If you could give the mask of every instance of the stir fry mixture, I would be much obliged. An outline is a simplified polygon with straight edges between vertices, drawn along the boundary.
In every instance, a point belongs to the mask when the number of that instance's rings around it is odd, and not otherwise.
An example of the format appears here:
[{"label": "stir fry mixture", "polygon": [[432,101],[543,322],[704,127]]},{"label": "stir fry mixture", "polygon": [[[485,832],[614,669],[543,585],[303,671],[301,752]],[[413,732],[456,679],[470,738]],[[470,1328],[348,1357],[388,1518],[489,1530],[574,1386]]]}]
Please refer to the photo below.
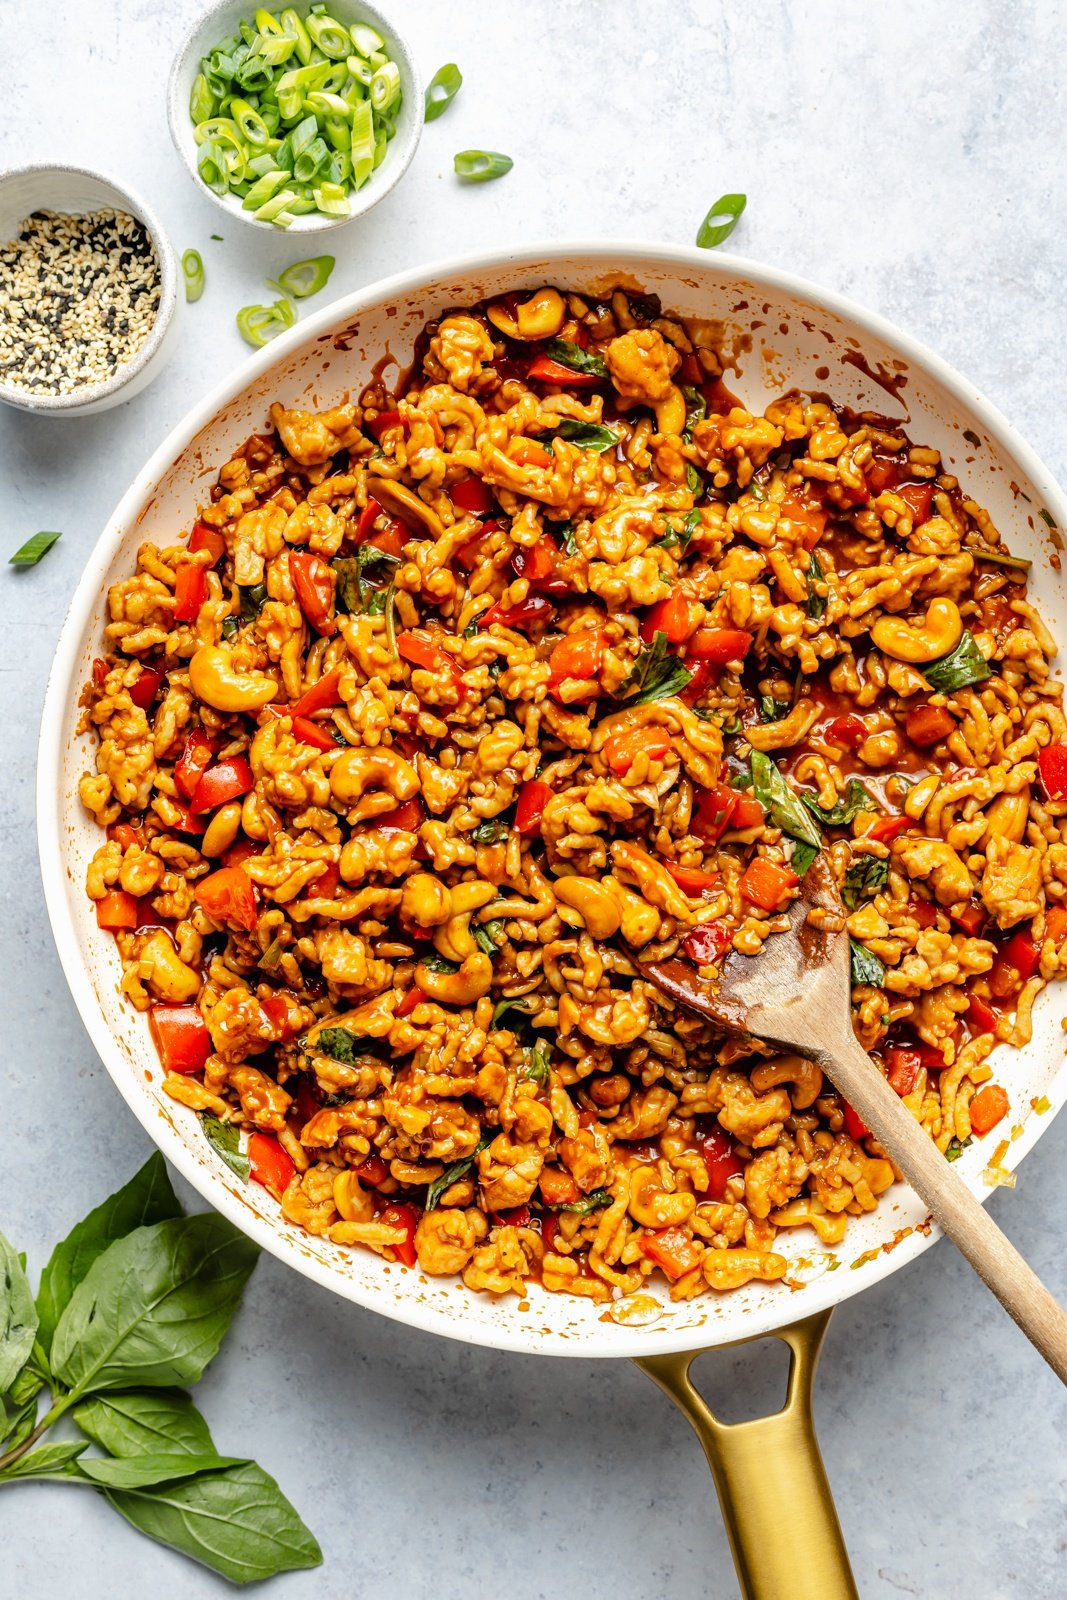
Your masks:
[{"label": "stir fry mixture", "polygon": [[854,1112],[807,1061],[722,1035],[670,1003],[643,974],[642,960],[681,953],[709,972],[726,958],[759,960],[817,851],[826,852],[840,883],[852,946],[854,1031],[947,1158],[1003,1121],[1011,1106],[986,1061],[996,1042],[1025,1042],[1035,995],[1067,966],[1067,725],[1049,665],[1054,643],[1026,597],[1026,567],[932,449],[912,442],[890,421],[791,392],[753,416],[725,385],[712,331],[621,290],[602,303],[547,287],[446,315],[427,329],[395,394],[378,377],[355,402],[317,413],[272,407],[271,426],[226,463],[190,534],[139,548],[136,572],[111,587],[104,648],[83,703],[100,748],[80,795],[107,834],[87,873],[100,926],[115,932],[130,1002],[149,1013],[170,1096],[195,1111],[223,1160],[269,1189],[292,1224],[496,1295],[542,1287],[608,1302],[663,1274],[676,1301],[788,1274],[778,1235],[802,1227],[831,1247],[899,1176]]}]

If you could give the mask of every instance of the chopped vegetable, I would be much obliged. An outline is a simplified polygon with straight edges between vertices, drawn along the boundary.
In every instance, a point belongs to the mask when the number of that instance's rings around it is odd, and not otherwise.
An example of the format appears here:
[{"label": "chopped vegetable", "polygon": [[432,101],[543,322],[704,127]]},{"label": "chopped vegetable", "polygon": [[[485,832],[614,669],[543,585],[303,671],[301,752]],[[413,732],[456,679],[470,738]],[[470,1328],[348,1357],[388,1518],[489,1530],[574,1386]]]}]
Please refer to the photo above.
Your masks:
[{"label": "chopped vegetable", "polygon": [[335,265],[335,258],[330,255],[322,255],[294,262],[277,276],[277,286],[292,298],[300,300],[319,292],[327,283]]},{"label": "chopped vegetable", "polygon": [[698,628],[690,640],[688,646],[688,656],[694,660],[702,660],[725,666],[744,659],[752,645],[752,635],[739,629]]},{"label": "chopped vegetable", "polygon": [[209,597],[205,570],[201,565],[185,562],[178,567],[175,575],[174,606],[173,619],[179,623],[191,623],[196,621],[201,607]]},{"label": "chopped vegetable", "polygon": [[529,836],[540,832],[542,818],[545,807],[551,799],[553,792],[550,785],[538,779],[533,779],[525,782],[520,790],[516,807],[515,826],[520,835]]},{"label": "chopped vegetable", "polygon": [[501,153],[474,149],[460,152],[454,156],[454,171],[461,180],[468,182],[484,182],[503,176],[513,168],[513,162],[511,158]]},{"label": "chopped vegetable", "polygon": [[765,857],[757,856],[749,864],[739,882],[740,894],[751,903],[771,912],[777,911],[783,904],[788,893],[798,882],[798,875],[791,870],[778,865]]},{"label": "chopped vegetable", "polygon": [[245,931],[254,931],[258,919],[253,882],[241,866],[222,867],[197,882],[194,897],[212,919]]},{"label": "chopped vegetable", "polygon": [[671,739],[669,733],[663,728],[653,726],[632,728],[613,735],[606,740],[602,752],[605,760],[612,771],[619,776],[625,775],[640,755],[644,754],[651,760],[662,760],[671,750]]},{"label": "chopped vegetable", "polygon": [[843,1117],[846,1130],[850,1137],[857,1142],[869,1136],[870,1130],[850,1104],[842,1098]]},{"label": "chopped vegetable", "polygon": [[359,1037],[344,1027],[335,1026],[323,1029],[317,1034],[314,1043],[310,1048],[314,1052],[349,1065],[355,1064]]},{"label": "chopped vegetable", "polygon": [[654,1232],[645,1232],[640,1235],[638,1243],[642,1254],[659,1266],[671,1281],[676,1280],[699,1265],[702,1256],[695,1242],[681,1226],[674,1226]]},{"label": "chopped vegetable", "polygon": [[701,248],[714,248],[730,237],[746,207],[748,197],[743,194],[726,194],[719,197],[710,208],[698,230],[695,243]]},{"label": "chopped vegetable", "polygon": [[708,1133],[697,1131],[696,1135],[699,1151],[708,1175],[707,1198],[719,1202],[723,1200],[728,1180],[732,1177],[741,1175],[746,1168],[738,1156],[732,1138],[722,1127],[714,1127]]},{"label": "chopped vegetable", "polygon": [[251,1163],[249,1156],[240,1150],[240,1130],[236,1125],[222,1121],[219,1117],[203,1111],[200,1116],[201,1127],[208,1141],[226,1164],[243,1180],[247,1181],[250,1175]]},{"label": "chopped vegetable", "polygon": [[822,846],[822,835],[819,827],[794,793],[774,761],[764,752],[754,751],[752,755],[752,773],[755,798],[765,810],[769,821],[796,841],[808,844],[817,851]]},{"label": "chopped vegetable", "polygon": [[884,982],[886,969],[881,960],[864,946],[850,938],[851,968],[851,980],[853,985],[864,985],[880,988]]},{"label": "chopped vegetable", "polygon": [[932,688],[939,693],[949,694],[959,689],[983,682],[991,676],[991,669],[970,631],[965,629],[957,646],[945,656],[919,669]]},{"label": "chopped vegetable", "polygon": [[580,1198],[559,1203],[554,1208],[557,1212],[584,1215],[588,1215],[595,1211],[609,1206],[612,1202],[612,1197],[609,1191],[603,1188],[596,1188]]},{"label": "chopped vegetable", "polygon": [[377,1217],[376,1221],[387,1226],[402,1228],[404,1236],[400,1242],[386,1247],[392,1251],[400,1263],[408,1267],[415,1267],[417,1260],[417,1253],[415,1243],[415,1234],[421,1214],[414,1205],[406,1203],[397,1203],[388,1205]]},{"label": "chopped vegetable", "polygon": [[241,308],[236,315],[236,323],[239,332],[246,342],[256,348],[260,348],[294,325],[297,316],[289,300],[283,298],[275,301],[270,305],[251,304]]},{"label": "chopped vegetable", "polygon": [[[309,623],[322,636],[333,635],[337,626],[334,614],[337,577],[328,565],[317,555],[309,551],[292,551],[289,556],[289,569],[297,601]],[[357,554],[357,570],[362,573],[364,551],[373,547],[363,546]],[[379,560],[388,560],[382,552],[375,552]]]},{"label": "chopped vegetable", "polygon": [[152,1007],[149,1013],[149,1025],[165,1071],[185,1075],[195,1074],[201,1071],[212,1051],[212,1042],[204,1019],[197,1005],[179,1005],[159,1004]]},{"label": "chopped vegetable", "polygon": [[1039,750],[1037,759],[1041,782],[1047,796],[1051,800],[1058,801],[1067,799],[1067,744],[1051,744]]},{"label": "chopped vegetable", "polygon": [[816,555],[811,552],[806,579],[808,594],[806,607],[808,618],[821,619],[826,611],[827,598],[820,590],[818,586],[824,583],[824,572]]},{"label": "chopped vegetable", "polygon": [[455,1183],[468,1174],[474,1166],[477,1157],[492,1141],[496,1135],[495,1131],[485,1134],[471,1154],[446,1166],[440,1175],[427,1188],[425,1210],[430,1211],[436,1208],[445,1192]]},{"label": "chopped vegetable", "polygon": [[132,895],[121,889],[112,889],[94,903],[98,927],[109,931],[132,930],[136,928],[140,919],[140,908],[138,900]]},{"label": "chopped vegetable", "polygon": [[995,1084],[987,1084],[978,1090],[970,1104],[969,1111],[971,1127],[980,1138],[986,1134],[1003,1119],[1010,1107],[1008,1094],[1002,1086]]},{"label": "chopped vegetable", "polygon": [[198,301],[202,296],[205,284],[205,276],[202,258],[196,249],[188,249],[182,253],[181,261],[186,301],[190,303]]},{"label": "chopped vegetable", "polygon": [[572,373],[603,380],[608,378],[608,370],[602,357],[594,351],[586,349],[574,342],[556,338],[545,341],[544,353],[549,360],[568,369]]},{"label": "chopped vegetable", "polygon": [[18,567],[28,568],[36,566],[61,536],[61,532],[38,532],[23,544],[9,559],[9,563]]},{"label": "chopped vegetable", "polygon": [[238,755],[207,768],[199,778],[192,796],[192,811],[197,812],[211,811],[250,792],[254,786],[254,776],[247,757]]},{"label": "chopped vegetable", "polygon": [[428,123],[439,119],[449,107],[459,90],[463,81],[461,72],[453,62],[440,67],[427,87],[424,98],[424,120]]},{"label": "chopped vegetable", "polygon": [[600,454],[617,447],[621,436],[611,429],[598,424],[583,422],[564,417],[551,432],[540,436],[541,441],[551,443],[555,438],[560,438],[581,448]]},{"label": "chopped vegetable", "polygon": [[844,797],[836,801],[831,808],[823,808],[812,795],[806,793],[800,796],[808,810],[826,826],[840,827],[849,825],[860,812],[877,809],[877,803],[859,780],[851,779]]},{"label": "chopped vegetable", "polygon": [[905,717],[905,731],[908,738],[919,748],[929,748],[943,741],[956,727],[955,720],[946,708],[928,705],[915,708]]},{"label": "chopped vegetable", "polygon": [[296,1165],[277,1139],[255,1130],[249,1137],[247,1152],[252,1179],[266,1188],[279,1201],[296,1174]]},{"label": "chopped vegetable", "polygon": [[655,634],[653,642],[642,650],[619,691],[619,699],[628,706],[645,704],[677,694],[689,684],[693,674],[667,650],[667,635],[661,631]]},{"label": "chopped vegetable", "polygon": [[686,955],[700,966],[716,964],[731,947],[734,931],[721,922],[715,921],[703,923],[686,935],[683,941],[683,948]]},{"label": "chopped vegetable", "polygon": [[888,884],[889,860],[871,855],[865,855],[852,862],[846,870],[842,892],[843,903],[850,912],[855,911],[861,901],[871,898],[877,890]]},{"label": "chopped vegetable", "polygon": [[534,1081],[543,1086],[549,1082],[551,1067],[551,1047],[548,1040],[540,1037],[531,1049],[527,1063],[522,1074],[522,1078]]}]

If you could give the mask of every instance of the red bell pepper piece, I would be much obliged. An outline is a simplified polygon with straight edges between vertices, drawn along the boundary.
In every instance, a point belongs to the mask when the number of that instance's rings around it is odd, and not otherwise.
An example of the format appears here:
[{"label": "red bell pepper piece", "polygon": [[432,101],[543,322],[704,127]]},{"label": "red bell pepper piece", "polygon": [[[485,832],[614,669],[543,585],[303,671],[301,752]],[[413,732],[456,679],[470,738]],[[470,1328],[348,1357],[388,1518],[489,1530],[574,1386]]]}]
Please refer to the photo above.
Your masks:
[{"label": "red bell pepper piece", "polygon": [[412,985],[396,1008],[395,1017],[404,1017],[410,1015],[417,1005],[425,1001],[427,997],[417,985]]},{"label": "red bell pepper piece", "polygon": [[905,502],[912,514],[913,525],[918,527],[930,518],[933,493],[933,484],[928,482],[916,482],[902,485],[895,491]]},{"label": "red bell pepper piece", "polygon": [[546,623],[554,614],[554,608],[550,599],[543,594],[531,593],[523,600],[512,606],[505,606],[499,601],[482,613],[477,622],[479,629],[495,623],[505,627],[522,631],[540,623]]},{"label": "red bell pepper piece", "polygon": [[174,767],[174,778],[176,786],[185,799],[192,800],[200,780],[211,764],[215,749],[215,742],[202,729],[196,728],[187,735],[180,756]]},{"label": "red bell pepper piece", "polygon": [[687,655],[694,660],[704,660],[723,666],[744,659],[752,645],[752,635],[740,629],[698,628],[689,641]]},{"label": "red bell pepper piece", "polygon": [[[640,636],[645,643],[653,643],[657,632],[663,632],[669,644],[678,644],[689,638],[694,632],[695,624],[689,599],[679,591],[675,591],[672,595],[652,605],[645,614],[640,625]],[[709,634],[715,630],[698,630]]]},{"label": "red bell pepper piece", "polygon": [[590,388],[606,381],[593,373],[584,373],[578,372],[542,354],[532,362],[528,370],[527,377],[532,380],[564,387],[579,388]]},{"label": "red bell pepper piece", "polygon": [[449,672],[457,681],[462,673],[455,659],[436,642],[429,630],[415,629],[402,631],[397,637],[397,647],[402,658],[412,664],[431,672]]},{"label": "red bell pepper piece", "polygon": [[969,903],[957,905],[949,908],[949,917],[971,937],[978,937],[985,927],[988,919],[984,906],[975,900]]},{"label": "red bell pepper piece", "polygon": [[489,487],[482,479],[472,475],[450,486],[447,492],[454,506],[466,513],[479,517],[489,516],[496,510],[496,502]]},{"label": "red bell pepper piece", "polygon": [[643,1255],[654,1262],[673,1282],[697,1266],[701,1259],[701,1254],[695,1243],[681,1227],[674,1226],[651,1233],[643,1233],[639,1240],[639,1247]]},{"label": "red bell pepper piece", "polygon": [[969,1112],[972,1131],[981,1137],[986,1134],[1003,1119],[1010,1107],[1009,1097],[1005,1089],[997,1084],[986,1084],[976,1093],[969,1106]]},{"label": "red bell pepper piece", "polygon": [[290,552],[289,567],[298,603],[306,618],[320,635],[329,636],[336,632],[335,603],[336,576],[329,566],[311,551]]},{"label": "red bell pepper piece", "polygon": [[1067,800],[1067,744],[1050,744],[1038,752],[1038,765],[1041,782],[1050,800]]},{"label": "red bell pepper piece", "polygon": [[513,557],[512,566],[517,575],[526,578],[531,588],[545,594],[560,596],[570,593],[570,585],[563,579],[557,576],[558,549],[550,537],[544,536],[534,546],[520,548]]},{"label": "red bell pepper piece", "polygon": [[906,816],[883,816],[878,818],[864,837],[883,843],[888,844],[910,826],[910,819]]},{"label": "red bell pepper piece", "polygon": [[199,881],[195,888],[195,898],[213,920],[247,931],[255,930],[258,918],[253,882],[241,866],[222,867]]},{"label": "red bell pepper piece", "polygon": [[340,880],[339,864],[335,862],[327,863],[326,870],[308,886],[308,893],[318,898],[334,898],[338,891]]},{"label": "red bell pepper piece", "polygon": [[377,1188],[389,1177],[388,1167],[382,1157],[376,1154],[371,1154],[354,1169],[359,1181],[367,1186]]},{"label": "red bell pepper piece", "polygon": [[992,1033],[996,1031],[998,1020],[998,1014],[987,1002],[979,996],[971,994],[966,1014],[968,1021],[973,1024],[975,1030],[979,1033]]},{"label": "red bell pepper piece", "polygon": [[580,1196],[580,1192],[574,1179],[569,1172],[559,1167],[550,1166],[543,1168],[539,1182],[540,1190],[545,1205],[556,1206],[578,1203]]},{"label": "red bell pepper piece", "polygon": [[733,1141],[722,1127],[715,1127],[706,1132],[698,1131],[696,1135],[698,1148],[706,1169],[709,1181],[706,1193],[711,1200],[723,1201],[728,1178],[744,1173],[744,1164],[737,1155]]},{"label": "red bell pepper piece", "polygon": [[415,1233],[422,1213],[414,1205],[406,1203],[396,1203],[385,1207],[376,1220],[389,1226],[398,1226],[404,1229],[404,1236],[400,1243],[389,1246],[400,1263],[408,1267],[414,1267],[418,1259],[415,1244]]},{"label": "red bell pepper piece", "polygon": [[215,566],[225,553],[226,545],[224,537],[220,531],[199,520],[194,523],[188,545],[189,553],[198,553],[206,549],[211,555],[211,565]]},{"label": "red bell pepper piece", "polygon": [[640,726],[612,735],[605,741],[602,752],[609,767],[615,774],[621,776],[627,773],[639,755],[644,753],[652,760],[662,760],[671,750],[671,737],[665,729],[655,726]]},{"label": "red bell pepper piece", "polygon": [[129,692],[132,702],[146,712],[154,701],[162,683],[164,674],[161,670],[150,667],[143,667],[139,676]]},{"label": "red bell pepper piece", "polygon": [[781,907],[789,890],[799,882],[795,873],[762,857],[756,857],[749,864],[741,878],[739,886],[742,896],[751,903],[765,910],[773,912]]},{"label": "red bell pepper piece", "polygon": [[529,1226],[531,1218],[531,1210],[528,1204],[519,1206],[496,1212],[491,1213],[494,1222],[499,1225],[512,1226],[522,1228]]},{"label": "red bell pepper piece", "polygon": [[421,800],[417,797],[413,797],[387,812],[381,814],[372,820],[375,829],[393,829],[412,832],[417,831],[425,820],[425,813]]},{"label": "red bell pepper piece", "polygon": [[867,736],[867,726],[861,718],[850,713],[833,719],[824,729],[824,737],[830,742],[848,749],[856,749]]},{"label": "red bell pepper piece", "polygon": [[293,716],[310,717],[317,711],[334,707],[343,703],[340,689],[341,669],[335,669],[325,674],[296,701],[288,708]]},{"label": "red bell pepper piece", "polygon": [[379,413],[377,417],[365,424],[366,430],[370,432],[377,442],[381,443],[383,436],[387,430],[401,425],[406,426],[399,411],[395,409],[390,409]]},{"label": "red bell pepper piece", "polygon": [[550,1212],[541,1216],[541,1235],[542,1245],[545,1252],[553,1252],[556,1237],[559,1227],[559,1216]]},{"label": "red bell pepper piece", "polygon": [[693,898],[698,897],[705,892],[718,889],[721,884],[721,879],[717,873],[711,873],[698,869],[681,866],[666,860],[663,864],[672,877],[685,894]]},{"label": "red bell pepper piece", "polygon": [[140,914],[139,901],[132,895],[120,889],[109,891],[100,899],[95,902],[96,915],[99,928],[111,931],[131,930],[137,927]]},{"label": "red bell pepper piece", "polygon": [[989,975],[989,984],[992,995],[999,1000],[1011,995],[1037,971],[1040,960],[1040,951],[1030,931],[1026,929],[1017,931],[999,948]]},{"label": "red bell pepper piece", "polygon": [[801,542],[806,550],[812,550],[818,543],[824,534],[827,522],[827,512],[822,504],[800,493],[790,493],[783,497],[780,507],[780,515],[799,525],[803,530]]},{"label": "red bell pepper piece", "polygon": [[738,797],[730,821],[732,831],[742,831],[763,825],[765,818],[763,807],[753,794],[746,791],[737,791]]},{"label": "red bell pepper piece", "polygon": [[292,715],[291,719],[293,736],[300,741],[322,751],[331,751],[339,748],[337,743],[325,726],[314,722],[303,716]]},{"label": "red bell pepper piece", "polygon": [[870,1135],[870,1130],[850,1104],[842,1098],[842,1103],[845,1128],[850,1137],[857,1143]]},{"label": "red bell pepper piece", "polygon": [[250,792],[254,786],[254,776],[246,756],[236,755],[207,768],[199,778],[192,796],[192,810],[201,813],[215,810],[220,806]]},{"label": "red bell pepper piece", "polygon": [[194,811],[190,805],[186,805],[172,798],[170,802],[178,815],[172,826],[178,831],[193,834],[202,834],[206,827],[206,820],[203,815]]},{"label": "red bell pepper piece", "polygon": [[929,1071],[940,1072],[945,1067],[942,1053],[927,1045],[912,1046],[893,1046],[886,1053],[887,1070],[886,1075],[890,1086],[899,1096],[904,1097],[914,1089],[920,1070],[924,1067]]},{"label": "red bell pepper piece", "polygon": [[239,866],[246,860],[262,853],[264,846],[245,837],[240,837],[224,852],[221,858],[224,866]]},{"label": "red bell pepper piece", "polygon": [[739,791],[726,784],[717,784],[710,788],[699,792],[691,823],[692,831],[708,843],[716,843],[728,829],[735,812],[740,795]]},{"label": "red bell pepper piece", "polygon": [[529,836],[540,832],[542,818],[546,805],[552,797],[553,791],[550,785],[538,779],[534,779],[526,781],[520,790],[516,807],[515,824],[517,831],[524,836]]},{"label": "red bell pepper piece", "polygon": [[909,740],[919,748],[929,748],[943,741],[956,727],[956,721],[945,708],[926,705],[912,710],[905,718],[905,732]]},{"label": "red bell pepper piece", "polygon": [[510,452],[510,460],[517,465],[527,465],[543,468],[550,467],[552,460],[552,454],[536,440],[520,438],[514,444]]},{"label": "red bell pepper piece", "polygon": [[732,944],[733,931],[723,923],[716,921],[701,924],[686,935],[683,944],[684,953],[698,965],[711,965],[718,961]]},{"label": "red bell pepper piece", "polygon": [[191,623],[196,621],[201,607],[209,596],[205,569],[201,565],[187,562],[180,565],[176,570],[174,594],[175,602],[173,617],[175,621],[181,623]]},{"label": "red bell pepper piece", "polygon": [[250,1176],[264,1187],[277,1199],[281,1199],[296,1173],[295,1163],[276,1138],[255,1130],[249,1137],[247,1152],[250,1162]]},{"label": "red bell pepper piece", "polygon": [[693,706],[700,700],[710,687],[717,683],[721,674],[721,669],[707,661],[693,661],[691,667],[692,675],[690,681],[679,693],[679,697],[685,704]]},{"label": "red bell pepper piece", "polygon": [[105,682],[108,675],[109,669],[107,661],[103,658],[94,658],[92,665],[92,676],[94,684],[98,687],[102,687]]},{"label": "red bell pepper piece", "polygon": [[374,531],[378,518],[385,515],[384,509],[378,501],[373,498],[369,498],[361,512],[357,523],[356,536],[356,543],[360,544],[366,541]]},{"label": "red bell pepper piece", "polygon": [[549,658],[549,689],[558,688],[565,680],[576,680],[589,683],[598,678],[603,664],[604,642],[602,632],[596,628],[588,628],[565,636],[554,645]]},{"label": "red bell pepper piece", "polygon": [[165,1071],[186,1075],[201,1071],[211,1053],[212,1045],[207,1026],[197,1005],[163,1005],[154,1005],[149,1012],[150,1029]]}]

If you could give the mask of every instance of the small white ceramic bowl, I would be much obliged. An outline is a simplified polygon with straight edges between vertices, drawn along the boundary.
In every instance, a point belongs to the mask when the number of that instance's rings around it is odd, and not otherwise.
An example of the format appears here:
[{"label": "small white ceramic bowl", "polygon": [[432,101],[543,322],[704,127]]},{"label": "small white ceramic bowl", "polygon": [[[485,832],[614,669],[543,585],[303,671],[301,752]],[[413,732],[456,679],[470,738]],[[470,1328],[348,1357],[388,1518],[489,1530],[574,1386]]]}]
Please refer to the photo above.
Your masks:
[{"label": "small white ceramic bowl", "polygon": [[[168,119],[173,142],[198,189],[230,216],[249,226],[279,234],[303,234],[324,232],[345,225],[365,215],[398,184],[413,159],[424,125],[423,87],[408,42],[394,24],[374,6],[358,0],[329,0],[329,13],[345,27],[365,21],[384,37],[389,55],[399,69],[402,97],[401,110],[385,158],[359,191],[349,190],[350,216],[332,217],[315,212],[298,215],[286,231],[271,222],[255,219],[236,195],[217,196],[203,181],[197,169],[198,148],[189,109],[191,90],[203,59],[227,36],[238,34],[240,20],[251,20],[257,7],[253,0],[221,0],[196,23],[186,36],[172,66],[168,88]],[[305,16],[311,5],[299,5],[300,16]]]},{"label": "small white ceramic bowl", "polygon": [[44,164],[0,171],[0,246],[16,237],[23,221],[35,211],[44,209],[73,216],[108,208],[132,215],[144,225],[154,245],[160,266],[160,302],[152,329],[135,354],[106,379],[63,394],[41,394],[0,381],[0,401],[31,413],[71,416],[103,411],[134,396],[156,376],[174,349],[181,296],[178,292],[179,266],[176,254],[153,209],[139,196],[100,172],[72,166]]}]

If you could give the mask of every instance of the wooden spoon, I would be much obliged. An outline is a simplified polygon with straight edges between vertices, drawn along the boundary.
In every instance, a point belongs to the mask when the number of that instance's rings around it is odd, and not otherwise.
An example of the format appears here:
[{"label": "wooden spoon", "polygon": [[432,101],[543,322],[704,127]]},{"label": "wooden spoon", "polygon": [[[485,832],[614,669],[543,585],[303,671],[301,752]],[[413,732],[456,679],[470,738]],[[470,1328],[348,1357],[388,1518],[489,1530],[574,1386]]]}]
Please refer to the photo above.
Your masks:
[{"label": "wooden spoon", "polygon": [[[1067,1315],[907,1109],[853,1035],[850,1010],[850,954],[843,909],[831,868],[821,855],[804,877],[801,896],[789,911],[790,930],[770,937],[756,958],[729,955],[716,978],[704,978],[690,962],[677,958],[641,963],[641,968],[670,998],[712,1021],[726,1033],[747,1035],[815,1061],[860,1117],[920,1197],[943,1232],[949,1236],[1062,1380],[1067,1384]],[[821,927],[809,920],[812,911],[825,913],[830,926]]]}]

